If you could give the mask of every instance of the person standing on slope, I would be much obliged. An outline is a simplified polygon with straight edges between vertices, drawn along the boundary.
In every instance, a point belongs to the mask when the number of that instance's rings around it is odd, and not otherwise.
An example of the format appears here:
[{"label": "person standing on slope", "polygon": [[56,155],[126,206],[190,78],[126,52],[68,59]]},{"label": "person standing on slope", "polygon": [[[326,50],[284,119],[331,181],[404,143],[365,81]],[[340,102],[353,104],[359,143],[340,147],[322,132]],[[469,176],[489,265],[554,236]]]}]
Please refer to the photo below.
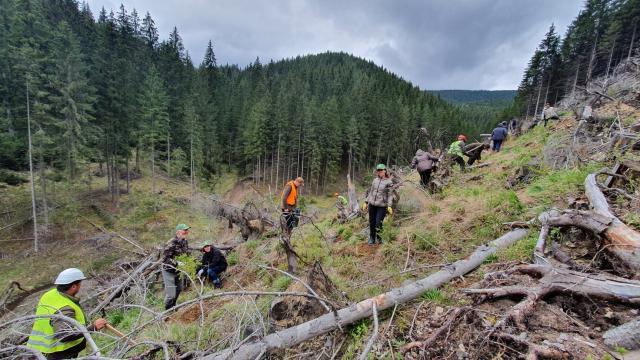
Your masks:
[{"label": "person standing on slope", "polygon": [[458,136],[457,141],[454,141],[449,147],[447,152],[451,157],[453,161],[459,164],[461,171],[465,171],[465,162],[463,158],[464,150],[467,140],[466,136],[462,134]]},{"label": "person standing on slope", "polygon": [[393,198],[392,194],[393,188],[393,183],[387,172],[385,164],[378,164],[376,168],[376,175],[373,180],[371,187],[367,190],[365,202],[363,205],[363,210],[368,211],[369,217],[369,226],[370,232],[368,244],[383,243],[379,233],[382,231],[383,223],[386,214],[393,215],[392,204]]},{"label": "person standing on slope", "polygon": [[507,137],[508,131],[506,127],[506,122],[502,121],[495,129],[494,128],[491,134],[491,138],[493,143],[492,151],[499,152],[501,148],[503,142]]},{"label": "person standing on slope", "polygon": [[179,295],[182,289],[182,286],[179,272],[177,268],[180,263],[176,259],[178,256],[189,253],[188,243],[186,238],[189,233],[190,227],[185,224],[178,224],[176,227],[175,237],[170,240],[165,246],[163,251],[162,270],[162,274],[165,291],[165,309],[169,309],[175,306]]},{"label": "person standing on slope", "polygon": [[301,187],[304,186],[304,180],[302,177],[298,177],[294,180],[287,182],[281,196],[281,208],[283,220],[283,231],[288,235],[290,235],[292,230],[296,225],[296,213],[297,202]]},{"label": "person standing on slope", "polygon": [[438,157],[434,156],[429,152],[418,149],[413,159],[411,164],[411,168],[417,170],[420,176],[421,184],[427,190],[431,175],[435,162],[439,161]]},{"label": "person standing on slope", "polygon": [[[36,316],[42,316],[35,320],[32,330],[27,342],[27,347],[41,352],[50,360],[76,358],[86,346],[86,339],[79,329],[75,328],[72,324],[59,318],[46,316],[51,315],[62,315],[75,320],[82,325],[86,326],[87,320],[79,300],[76,296],[81,287],[82,280],[86,279],[82,271],[76,268],[70,268],[61,272],[53,283],[57,286],[46,292],[40,299],[36,308]],[[88,331],[100,330],[106,326],[107,322],[104,318],[99,318],[90,325],[86,327]]]}]

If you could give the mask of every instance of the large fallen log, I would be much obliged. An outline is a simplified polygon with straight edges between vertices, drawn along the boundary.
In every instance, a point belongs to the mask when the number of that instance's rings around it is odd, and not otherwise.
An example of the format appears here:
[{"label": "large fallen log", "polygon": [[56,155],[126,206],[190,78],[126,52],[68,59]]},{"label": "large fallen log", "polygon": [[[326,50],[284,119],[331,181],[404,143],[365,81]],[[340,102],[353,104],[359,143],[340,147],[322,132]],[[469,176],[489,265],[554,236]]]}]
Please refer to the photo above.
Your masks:
[{"label": "large fallen log", "polygon": [[499,249],[508,247],[524,237],[528,231],[524,229],[515,229],[486,245],[479,246],[468,258],[460,260],[425,278],[408,284],[372,298],[366,299],[348,307],[339,310],[335,313],[327,313],[319,317],[296,326],[270,334],[260,340],[242,345],[236,348],[227,349],[204,357],[203,359],[211,360],[218,359],[253,359],[274,349],[285,349],[315,337],[326,333],[338,327],[349,324],[372,315],[374,301],[379,311],[413,300],[429,289],[436,288],[452,280],[470,272],[482,264],[484,260]]},{"label": "large fallen log", "polygon": [[585,181],[585,193],[595,211],[612,219],[611,223],[603,233],[605,251],[620,261],[612,261],[612,264],[616,270],[625,273],[636,274],[640,274],[640,234],[629,227],[621,221],[611,212],[606,197],[604,196],[597,183],[596,174],[589,174]]},{"label": "large fallen log", "polygon": [[604,343],[613,348],[618,347],[622,347],[628,350],[635,350],[640,349],[640,319],[636,319],[616,327],[610,329],[603,334]]}]

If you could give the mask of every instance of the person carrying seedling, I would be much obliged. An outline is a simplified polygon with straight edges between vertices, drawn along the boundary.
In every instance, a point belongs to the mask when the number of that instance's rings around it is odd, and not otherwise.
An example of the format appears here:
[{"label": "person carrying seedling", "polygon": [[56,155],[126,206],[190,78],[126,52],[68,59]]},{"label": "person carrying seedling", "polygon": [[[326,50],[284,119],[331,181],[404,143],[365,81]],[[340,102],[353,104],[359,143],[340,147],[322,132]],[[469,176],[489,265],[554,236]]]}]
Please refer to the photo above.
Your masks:
[{"label": "person carrying seedling", "polygon": [[175,306],[179,295],[182,289],[182,285],[180,279],[180,275],[177,267],[182,264],[175,258],[184,254],[188,254],[190,250],[186,238],[189,233],[190,227],[181,223],[176,226],[175,237],[168,241],[163,251],[162,270],[162,274],[165,292],[165,309],[169,309]]},{"label": "person carrying seedling", "polygon": [[283,220],[282,223],[283,231],[288,235],[290,235],[292,230],[297,224],[297,216],[299,216],[299,212],[297,208],[297,203],[300,192],[300,188],[304,186],[304,179],[300,176],[295,179],[288,182],[285,186],[281,195],[281,208]]},{"label": "person carrying seedling", "polygon": [[27,347],[42,352],[48,360],[76,358],[86,346],[86,339],[81,331],[65,320],[54,317],[47,317],[51,315],[62,315],[75,320],[82,325],[86,327],[88,331],[100,330],[107,326],[107,321],[102,318],[96,319],[91,325],[87,326],[87,319],[79,300],[76,296],[80,290],[82,282],[86,278],[81,270],[72,267],[61,272],[53,282],[56,286],[42,295],[36,308],[36,316],[40,316],[34,322],[31,333],[27,342]]},{"label": "person carrying seedling", "polygon": [[214,283],[214,288],[218,289],[222,287],[221,281],[219,276],[226,270],[228,265],[224,254],[218,249],[212,245],[211,241],[205,241],[202,245],[202,252],[203,252],[201,264],[197,269],[197,273],[199,277],[206,276]]},{"label": "person carrying seedling", "polygon": [[467,140],[466,136],[462,134],[458,136],[457,141],[452,142],[447,152],[451,157],[453,161],[459,164],[461,171],[465,171],[465,162],[463,158],[464,150],[466,144],[465,144]]},{"label": "person carrying seedling", "polygon": [[393,184],[392,180],[388,174],[385,164],[378,164],[376,168],[376,175],[373,180],[371,186],[366,193],[366,198],[362,208],[365,213],[368,209],[369,219],[369,226],[370,232],[368,244],[371,245],[377,242],[382,243],[380,233],[383,227],[383,221],[387,213],[392,216],[393,212],[392,206],[393,198],[392,194],[393,190]]}]

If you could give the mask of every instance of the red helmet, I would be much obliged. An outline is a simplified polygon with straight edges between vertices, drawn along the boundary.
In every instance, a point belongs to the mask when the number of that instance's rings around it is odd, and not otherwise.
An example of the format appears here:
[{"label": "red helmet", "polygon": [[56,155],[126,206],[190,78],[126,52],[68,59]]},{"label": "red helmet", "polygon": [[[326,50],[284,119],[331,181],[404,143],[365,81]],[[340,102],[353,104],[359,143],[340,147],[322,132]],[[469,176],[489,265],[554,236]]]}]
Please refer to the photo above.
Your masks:
[{"label": "red helmet", "polygon": [[457,139],[462,141],[466,142],[467,140],[466,136],[461,134],[462,135],[459,135]]}]

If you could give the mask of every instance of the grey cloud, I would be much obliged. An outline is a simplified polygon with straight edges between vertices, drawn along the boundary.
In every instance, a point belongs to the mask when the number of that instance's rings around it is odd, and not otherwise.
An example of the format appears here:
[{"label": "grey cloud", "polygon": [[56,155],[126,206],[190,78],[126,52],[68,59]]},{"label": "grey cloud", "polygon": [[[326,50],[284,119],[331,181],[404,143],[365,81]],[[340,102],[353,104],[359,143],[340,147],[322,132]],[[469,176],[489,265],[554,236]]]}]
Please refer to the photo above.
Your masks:
[{"label": "grey cloud", "polygon": [[[245,0],[227,1],[185,0],[179,1],[123,0],[129,10],[135,7],[142,14],[149,10],[164,38],[175,25],[179,30],[186,47],[197,65],[201,61],[207,41],[212,40],[219,63],[234,63],[245,66],[259,57],[263,61],[326,51],[343,51],[371,60],[423,88],[430,89],[499,89],[516,87],[529,58],[551,23],[555,23],[561,34],[581,8],[583,0],[433,0],[429,1],[407,0],[365,0],[359,1],[337,0],[293,0],[253,1]],[[103,6],[108,9],[120,5],[108,0],[88,0],[95,14]]]}]

